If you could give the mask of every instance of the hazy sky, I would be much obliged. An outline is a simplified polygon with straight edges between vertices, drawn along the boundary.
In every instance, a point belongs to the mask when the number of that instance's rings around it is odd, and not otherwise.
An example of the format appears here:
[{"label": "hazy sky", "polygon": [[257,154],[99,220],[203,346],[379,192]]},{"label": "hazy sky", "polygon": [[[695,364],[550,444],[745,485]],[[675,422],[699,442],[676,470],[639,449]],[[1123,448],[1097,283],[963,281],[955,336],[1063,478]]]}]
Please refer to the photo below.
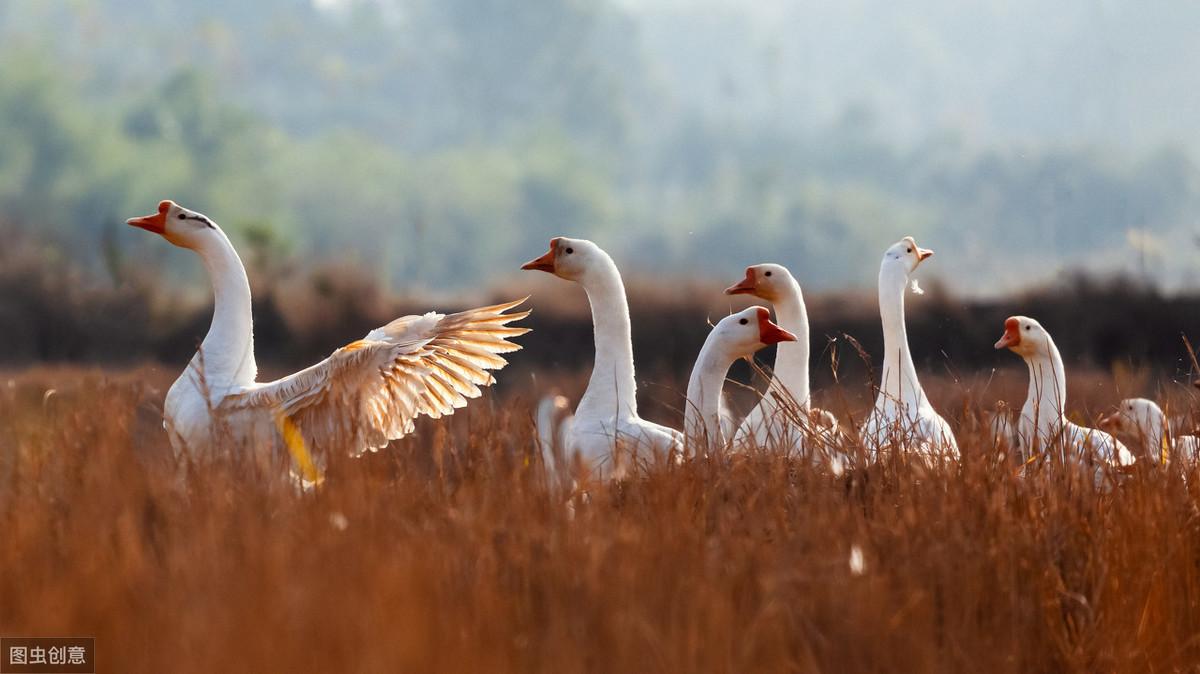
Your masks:
[{"label": "hazy sky", "polygon": [[[695,259],[755,259],[765,251],[812,266],[812,283],[871,285],[878,251],[904,233],[945,251],[936,268],[972,290],[1025,286],[1081,266],[1105,272],[1129,270],[1195,286],[1200,278],[1200,86],[1200,3],[1009,0],[611,0],[306,0],[325,12],[299,12],[295,0],[247,3],[230,0],[0,0],[0,146],[0,217],[54,220],[63,231],[88,230],[92,221],[119,222],[165,193],[185,196],[231,223],[267,221],[304,251],[362,258],[381,279],[466,284],[510,273],[551,235],[567,233],[601,239],[633,266],[693,274]],[[468,237],[481,238],[468,279],[430,263],[427,252]],[[145,171],[140,158],[151,151],[174,163],[174,171]],[[343,11],[345,3],[376,4],[385,11]],[[194,26],[186,41],[161,27]],[[60,63],[42,69],[45,53]]]},{"label": "hazy sky", "polygon": [[912,140],[947,129],[976,144],[1047,140],[1130,147],[1183,142],[1195,147],[1200,136],[1200,88],[1195,73],[1200,57],[1200,3],[1161,1],[1126,3],[1089,0],[984,0],[918,0],[900,3],[884,0],[805,1],[801,0],[620,0],[622,7],[649,20],[644,29],[645,48],[666,64],[670,82],[686,97],[706,100],[712,109],[751,116],[785,116],[790,123],[815,123],[842,114],[848,105],[864,104],[874,109],[876,125],[891,136]]}]

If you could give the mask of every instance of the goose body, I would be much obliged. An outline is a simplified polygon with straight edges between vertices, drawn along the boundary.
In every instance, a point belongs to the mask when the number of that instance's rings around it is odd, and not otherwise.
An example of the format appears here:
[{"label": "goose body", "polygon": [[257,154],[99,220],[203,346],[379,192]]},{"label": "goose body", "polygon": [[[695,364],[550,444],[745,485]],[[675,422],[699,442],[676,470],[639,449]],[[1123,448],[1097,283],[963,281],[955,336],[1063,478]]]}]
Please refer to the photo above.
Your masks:
[{"label": "goose body", "polygon": [[[1029,367],[1030,378],[1027,396],[1017,423],[1017,435],[1024,454],[1029,458],[1055,451],[1063,461],[1081,462],[1116,467],[1133,465],[1135,458],[1121,442],[1105,431],[1081,426],[1068,420],[1065,415],[1066,397],[1065,370],[1060,353],[1049,333],[1035,319],[1015,315],[1006,320],[1004,336],[996,343],[995,349],[1008,348],[1022,357]],[[1104,479],[1103,471],[1098,471],[1096,476],[1098,483]]]},{"label": "goose body", "polygon": [[918,380],[907,338],[905,320],[904,297],[910,275],[922,261],[933,255],[932,251],[919,248],[911,237],[906,237],[886,250],[880,265],[878,283],[879,305],[884,335],[885,354],[878,395],[874,407],[860,430],[860,436],[869,454],[873,456],[888,447],[915,453],[926,458],[958,458],[958,449],[956,439],[949,425],[932,406]]},{"label": "goose body", "polygon": [[565,442],[567,460],[580,459],[590,471],[616,478],[623,476],[635,454],[645,457],[647,452],[654,458],[663,458],[683,448],[683,436],[679,431],[644,420],[638,414],[630,319],[624,285],[617,267],[609,255],[597,245],[587,240],[558,237],[552,239],[548,253],[523,265],[521,269],[544,271],[579,284],[587,294],[592,314],[595,345],[595,360],[587,388],[572,417],[566,421]]},{"label": "goose body", "polygon": [[723,318],[710,332],[698,356],[689,379],[685,417],[685,430],[690,441],[704,453],[710,448],[725,448],[729,431],[722,418],[722,403],[724,383],[730,366],[739,358],[747,357],[769,344],[796,341],[796,336],[770,321],[769,311],[762,307],[752,307]]},{"label": "goose body", "polygon": [[1171,429],[1164,412],[1154,401],[1143,398],[1132,398],[1121,401],[1116,412],[1103,419],[1100,424],[1101,428],[1134,437],[1141,443],[1142,449],[1140,459],[1147,459],[1154,463],[1165,463],[1169,461],[1180,460],[1188,464],[1195,464],[1200,450],[1200,438],[1194,435],[1176,435]]},{"label": "goose body", "polygon": [[225,233],[208,217],[164,200],[155,215],[129,219],[130,224],[161,235],[171,243],[195,251],[207,269],[214,291],[214,313],[210,329],[182,375],[170,387],[164,405],[164,425],[176,451],[206,450],[230,442],[274,450],[302,439],[306,451],[343,450],[353,454],[380,448],[412,431],[416,416],[440,417],[451,414],[493,382],[490,372],[507,364],[500,355],[521,348],[508,340],[528,330],[507,325],[526,316],[528,312],[504,313],[522,302],[518,301],[448,315],[434,312],[400,318],[335,351],[330,357],[304,370],[272,382],[258,382],[254,348],[250,288],[243,264]]},{"label": "goose body", "polygon": [[536,407],[534,416],[536,436],[534,451],[540,454],[551,484],[572,485],[571,467],[567,464],[565,447],[571,420],[571,413],[568,398],[559,394],[545,395],[540,399]]},{"label": "goose body", "polygon": [[797,340],[781,343],[777,348],[772,380],[759,402],[738,426],[733,441],[734,448],[758,447],[763,448],[778,447],[815,457],[829,453],[838,432],[837,420],[830,412],[812,407],[809,376],[810,342],[809,321],[801,287],[787,268],[781,265],[765,263],[747,267],[744,280],[726,289],[727,295],[748,294],[771,303],[780,327],[794,335]]}]

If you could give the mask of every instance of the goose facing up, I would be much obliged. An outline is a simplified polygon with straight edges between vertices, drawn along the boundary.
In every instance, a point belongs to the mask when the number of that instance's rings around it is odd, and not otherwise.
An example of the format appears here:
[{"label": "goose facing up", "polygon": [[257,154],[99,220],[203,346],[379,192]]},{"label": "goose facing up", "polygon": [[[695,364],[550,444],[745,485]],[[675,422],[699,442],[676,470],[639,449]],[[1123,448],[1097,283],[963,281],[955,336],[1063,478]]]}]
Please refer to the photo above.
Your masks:
[{"label": "goose facing up", "polygon": [[628,469],[628,462],[639,449],[649,449],[656,458],[664,458],[683,448],[683,436],[679,431],[641,419],[638,413],[630,318],[626,293],[618,268],[610,256],[596,244],[588,240],[558,237],[550,241],[549,250],[541,256],[522,265],[521,269],[542,271],[579,284],[587,295],[592,313],[595,348],[594,364],[587,388],[567,426],[565,442],[568,458],[578,456],[590,470],[619,479]]},{"label": "goose facing up", "polygon": [[[1127,466],[1135,463],[1135,458],[1123,444],[1107,432],[1078,425],[1068,420],[1065,415],[1066,397],[1065,368],[1059,351],[1048,331],[1036,320],[1023,316],[1013,316],[1006,319],[1004,335],[994,344],[996,349],[1009,349],[1023,358],[1029,369],[1029,385],[1027,397],[1018,420],[1018,437],[1025,455],[1031,458],[1055,449],[1063,460],[1094,460],[1110,466]],[[1105,477],[1098,471],[1097,482]]]},{"label": "goose facing up", "polygon": [[688,439],[697,443],[699,447],[724,447],[727,440],[722,422],[721,405],[724,383],[730,366],[739,358],[748,358],[766,345],[796,341],[797,337],[771,321],[767,308],[755,306],[727,316],[717,323],[710,332],[703,345],[695,363],[689,380],[684,425]]},{"label": "goose facing up", "polygon": [[382,447],[412,431],[417,415],[438,418],[464,406],[495,380],[489,372],[507,365],[501,355],[521,348],[508,340],[529,330],[508,325],[528,315],[528,311],[504,313],[525,301],[521,300],[447,315],[433,312],[399,318],[338,349],[322,362],[276,381],[258,383],[254,347],[250,288],[245,269],[227,235],[207,216],[164,200],[155,214],[128,220],[128,224],[160,235],[170,243],[196,252],[209,273],[214,293],[214,311],[210,329],[182,375],[170,387],[164,405],[164,424],[176,451],[205,449],[223,440],[227,431],[235,441],[278,450],[283,443],[290,450],[297,437],[317,451],[345,450],[353,455]]},{"label": "goose facing up", "polygon": [[906,333],[904,297],[911,275],[921,263],[933,255],[933,251],[920,248],[912,237],[906,237],[886,249],[881,261],[878,282],[879,307],[884,336],[885,355],[878,395],[874,407],[861,429],[861,437],[869,454],[874,455],[887,447],[915,452],[927,458],[957,458],[959,453],[955,437],[948,423],[933,408],[918,380]]}]

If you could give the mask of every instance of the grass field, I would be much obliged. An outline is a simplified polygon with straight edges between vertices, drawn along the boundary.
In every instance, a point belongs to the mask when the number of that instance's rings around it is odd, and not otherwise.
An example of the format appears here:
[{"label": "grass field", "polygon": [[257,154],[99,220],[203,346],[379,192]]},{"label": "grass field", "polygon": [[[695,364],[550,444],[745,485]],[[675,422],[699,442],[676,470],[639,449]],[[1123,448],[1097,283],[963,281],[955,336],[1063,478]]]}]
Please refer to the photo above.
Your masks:
[{"label": "grass field", "polygon": [[[100,672],[595,672],[926,672],[1183,672],[1200,668],[1200,526],[1195,479],[1185,483],[1183,471],[1143,467],[1108,494],[1051,466],[1019,479],[1011,462],[998,459],[978,415],[1000,397],[1019,405],[1025,384],[1020,368],[958,382],[927,376],[929,394],[952,420],[963,448],[962,464],[929,474],[893,460],[837,479],[775,452],[644,469],[622,484],[588,484],[590,499],[569,509],[546,487],[532,439],[531,388],[517,381],[444,421],[421,423],[417,434],[365,459],[333,461],[323,487],[301,496],[286,481],[234,456],[198,457],[188,466],[172,459],[159,423],[166,367],[115,372],[47,367],[0,378],[0,634],[96,636]],[[1070,382],[1078,408],[1099,412],[1119,396],[1117,379],[1085,373]],[[865,388],[822,390],[822,403],[843,400],[842,419],[861,408]],[[580,378],[559,379],[562,389],[574,394]]]}]

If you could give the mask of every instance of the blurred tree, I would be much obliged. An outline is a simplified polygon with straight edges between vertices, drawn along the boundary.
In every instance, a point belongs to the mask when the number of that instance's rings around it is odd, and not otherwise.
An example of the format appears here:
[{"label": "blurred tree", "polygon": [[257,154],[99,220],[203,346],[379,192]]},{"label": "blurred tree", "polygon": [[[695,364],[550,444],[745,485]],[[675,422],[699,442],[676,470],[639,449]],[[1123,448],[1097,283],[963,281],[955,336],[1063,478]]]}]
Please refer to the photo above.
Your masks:
[{"label": "blurred tree", "polygon": [[[767,255],[797,268],[809,285],[873,284],[877,250],[905,233],[927,238],[931,247],[953,250],[930,269],[961,280],[955,289],[993,289],[999,282],[1034,283],[1077,263],[1113,271],[1132,270],[1126,232],[1134,228],[1164,248],[1159,279],[1183,278],[1195,261],[1189,245],[1200,211],[1200,171],[1184,145],[1128,150],[1036,140],[1013,146],[950,126],[924,140],[898,144],[893,132],[910,88],[938,101],[946,95],[890,62],[879,44],[844,53],[848,64],[820,63],[831,73],[847,67],[891,76],[875,97],[856,91],[833,102],[816,82],[829,77],[780,35],[762,40],[736,16],[679,8],[654,19],[611,0],[340,0],[315,4],[309,0],[105,0],[7,0],[0,3],[0,219],[37,232],[64,252],[99,268],[96,243],[103,242],[108,268],[119,274],[121,246],[135,245],[139,264],[175,259],[176,253],[128,231],[119,223],[169,197],[211,213],[243,244],[260,233],[244,223],[270,222],[271,239],[301,258],[326,255],[352,259],[363,274],[385,285],[463,287],[506,273],[559,232],[598,238],[623,260],[662,272],[695,273],[697,258],[736,268]],[[1007,50],[998,38],[959,46],[960,36],[928,36],[906,23],[886,42],[900,54],[930,62],[932,75],[973,87],[950,55]],[[1043,28],[1092,49],[1090,34],[1073,26]],[[1187,51],[1185,30],[1171,27],[1163,54]],[[953,26],[967,20],[962,10],[943,8]],[[998,22],[1008,21],[998,5],[985,3]],[[731,97],[717,92],[723,79],[732,82]],[[193,265],[163,265],[170,275]]]}]

